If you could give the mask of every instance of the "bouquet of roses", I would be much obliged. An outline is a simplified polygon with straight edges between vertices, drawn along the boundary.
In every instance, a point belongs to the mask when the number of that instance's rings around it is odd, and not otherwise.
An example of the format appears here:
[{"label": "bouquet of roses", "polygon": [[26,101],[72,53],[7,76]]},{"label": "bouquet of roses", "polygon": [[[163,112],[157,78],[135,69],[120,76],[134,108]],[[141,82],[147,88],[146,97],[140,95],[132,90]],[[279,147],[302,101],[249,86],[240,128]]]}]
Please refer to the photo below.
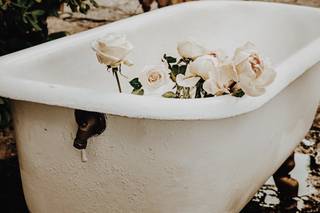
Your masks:
[{"label": "bouquet of roses", "polygon": [[[179,56],[178,58],[163,54],[162,63],[158,65],[148,65],[137,76],[129,82],[133,88],[132,93],[139,95],[160,95],[166,98],[178,98],[182,99],[211,97],[225,95],[230,95],[240,97],[246,94],[250,96],[258,96],[264,94],[266,86],[270,85],[275,78],[276,74],[267,61],[257,51],[255,45],[249,42],[235,51],[234,55],[230,58],[221,51],[215,51],[209,50],[192,39],[189,39],[184,41],[178,42],[177,49]],[[93,46],[99,62],[106,65],[108,70],[112,70],[117,79],[120,93],[121,91],[120,84],[117,73],[121,71],[121,64],[132,65],[125,58],[131,50],[132,46],[126,39],[124,35],[116,35],[112,34],[95,42]]]}]

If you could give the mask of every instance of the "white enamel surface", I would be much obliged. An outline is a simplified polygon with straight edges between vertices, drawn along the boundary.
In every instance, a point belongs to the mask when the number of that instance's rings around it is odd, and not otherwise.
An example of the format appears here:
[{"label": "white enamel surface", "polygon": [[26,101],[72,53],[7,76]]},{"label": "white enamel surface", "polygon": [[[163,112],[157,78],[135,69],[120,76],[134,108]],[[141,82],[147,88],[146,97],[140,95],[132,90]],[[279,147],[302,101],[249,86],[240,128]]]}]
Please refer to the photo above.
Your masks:
[{"label": "white enamel surface", "polygon": [[[314,27],[320,20],[320,9],[274,4],[251,2],[204,2],[182,4],[130,18],[122,21],[35,47],[30,49],[0,58],[0,94],[9,97],[16,99],[102,112],[131,117],[163,119],[210,119],[230,117],[257,109],[270,100],[289,84],[320,59],[320,28]],[[247,41],[251,41],[257,45],[261,52],[270,57],[275,64],[278,75],[277,79],[268,89],[266,94],[258,98],[247,97],[240,99],[228,96],[198,100],[170,100],[159,97],[141,97],[128,94],[131,89],[125,78],[121,79],[127,94],[118,94],[115,81],[111,74],[104,71],[103,66],[97,63],[94,53],[90,48],[90,43],[105,34],[112,32],[126,33],[135,48],[129,58],[135,63],[135,67],[123,70],[127,76],[134,77],[147,64],[159,64],[163,53],[177,55],[175,48],[177,42],[187,36],[192,36],[209,47],[225,49],[231,54],[234,48],[243,44]],[[17,90],[17,85],[24,90]]]},{"label": "white enamel surface", "polygon": [[291,153],[309,128],[319,102],[319,96],[307,95],[319,90],[320,66],[316,66],[297,80],[264,106],[253,112],[227,119],[200,121],[173,121],[126,118],[118,116],[108,116],[108,128],[102,135],[90,140],[87,150],[88,162],[82,163],[80,157],[80,152],[71,146],[77,130],[72,109],[18,101],[14,102],[15,128],[19,130],[17,133],[19,157],[24,190],[29,208],[33,213],[54,212],[76,213],[80,212],[111,213],[121,212],[142,213],[234,213],[239,212],[259,188],[274,172]]},{"label": "white enamel surface", "polygon": [[[28,205],[32,213],[52,212],[73,213],[83,212],[182,213],[210,213],[239,212],[256,191],[283,162],[302,138],[310,126],[319,101],[320,57],[320,29],[314,26],[320,22],[320,10],[310,8],[250,2],[194,2],[159,10],[42,45],[0,58],[0,95],[12,98],[15,124],[23,185]],[[117,93],[115,81],[98,63],[90,47],[91,41],[109,32],[124,32],[136,47],[130,57],[136,64],[132,71],[125,69],[125,75],[134,76],[147,63],[156,64],[164,52],[176,55],[175,43],[186,35],[190,35],[208,46],[226,49],[230,54],[237,47],[249,40],[255,43],[261,51],[275,62],[278,75],[275,82],[268,88],[266,94],[257,98],[246,97],[239,99],[228,96],[198,100],[176,100]],[[81,162],[81,153],[72,147],[76,131],[73,108],[104,112],[108,113],[108,128],[102,135],[90,140],[87,150],[87,163]],[[129,93],[129,85],[124,88]]]}]

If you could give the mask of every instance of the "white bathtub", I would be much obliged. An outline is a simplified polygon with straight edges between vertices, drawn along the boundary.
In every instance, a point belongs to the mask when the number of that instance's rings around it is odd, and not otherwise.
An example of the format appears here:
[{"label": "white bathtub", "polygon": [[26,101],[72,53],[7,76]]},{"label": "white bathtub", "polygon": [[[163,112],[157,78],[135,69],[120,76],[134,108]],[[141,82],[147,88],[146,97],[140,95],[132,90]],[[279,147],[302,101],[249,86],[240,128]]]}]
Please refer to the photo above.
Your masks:
[{"label": "white bathtub", "polygon": [[[134,213],[209,213],[239,212],[259,188],[275,171],[290,154],[309,128],[319,102],[320,94],[320,26],[320,10],[310,8],[268,3],[246,2],[205,2],[201,1],[179,5],[155,11],[8,55],[0,58],[0,95],[12,99],[14,118],[23,186],[28,206],[32,213],[80,213],[111,213],[115,212]],[[231,51],[247,41],[253,41],[262,52],[273,60],[277,73],[277,78],[264,95],[256,98],[249,97],[237,98],[229,96],[194,100],[176,100],[154,97],[144,97],[127,94],[118,94],[114,80],[97,62],[94,54],[90,48],[90,42],[109,32],[125,32],[135,48],[130,57],[135,64],[132,72],[128,69],[123,72],[132,77],[146,64],[158,63],[163,53],[176,54],[175,48],[176,42],[185,36],[191,35],[211,47],[218,47]],[[82,164],[79,151],[72,147],[77,128],[73,108],[106,113],[108,118],[106,131],[101,135],[90,140],[87,150],[89,161]],[[129,86],[125,84],[125,90],[129,92]]]}]

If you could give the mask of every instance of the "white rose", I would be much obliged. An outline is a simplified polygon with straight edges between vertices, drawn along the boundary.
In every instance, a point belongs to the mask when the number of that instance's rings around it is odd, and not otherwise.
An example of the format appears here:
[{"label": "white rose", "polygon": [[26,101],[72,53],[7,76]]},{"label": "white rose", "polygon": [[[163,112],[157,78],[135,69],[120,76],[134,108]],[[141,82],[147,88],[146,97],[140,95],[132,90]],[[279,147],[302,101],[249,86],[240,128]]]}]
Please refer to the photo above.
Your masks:
[{"label": "white rose", "polygon": [[210,72],[209,73],[209,78],[205,81],[203,85],[203,89],[209,94],[216,95],[221,95],[224,93],[230,93],[229,88],[230,85],[233,81],[233,68],[231,64],[222,64],[214,70]]},{"label": "white rose", "polygon": [[217,68],[218,70],[219,63],[218,59],[215,56],[211,55],[207,55],[199,57],[188,65],[186,73],[186,77],[194,76],[195,77],[200,77],[205,80],[207,80],[209,77],[209,73],[212,72],[216,72]]},{"label": "white rose", "polygon": [[186,87],[194,87],[201,78],[199,77],[190,76],[186,76],[182,74],[178,74],[176,77],[176,82],[179,86]]},{"label": "white rose", "polygon": [[125,58],[130,52],[133,48],[132,44],[128,41],[127,40],[125,35],[121,34],[108,34],[108,35],[93,42],[92,47],[96,54],[99,63],[107,65],[113,67],[115,67],[123,63],[127,65],[131,65],[129,61],[125,60]]},{"label": "white rose", "polygon": [[211,53],[213,54],[201,56],[199,57],[188,65],[185,75],[179,74],[176,77],[176,81],[179,86],[188,87],[194,87],[201,78],[205,80],[209,79],[209,73],[213,73],[217,72],[220,68],[219,67],[223,64],[220,64],[219,59],[216,54]]},{"label": "white rose", "polygon": [[189,58],[194,60],[195,59],[198,57],[199,57],[208,53],[208,51],[203,47],[192,39],[188,39],[188,40],[178,42],[177,50],[179,54],[182,58]]},{"label": "white rose", "polygon": [[241,88],[247,95],[252,96],[257,96],[261,95],[265,93],[265,87],[271,84],[274,80],[276,76],[276,72],[268,65],[258,53],[256,49],[254,44],[248,42],[245,46],[239,48],[235,51],[235,55],[233,59],[233,62],[236,75],[234,76],[234,80],[239,82]]},{"label": "white rose", "polygon": [[[157,65],[153,66],[146,66],[143,70],[138,76],[139,80],[141,83],[146,94],[155,92],[160,94],[160,92],[162,96],[162,91],[155,91],[161,88],[168,89],[168,90],[172,89],[172,86],[171,87],[171,88],[163,88],[167,86],[167,85],[171,85],[173,84],[170,84],[169,73],[170,72],[165,66],[161,65]],[[163,91],[166,92],[168,91]]]},{"label": "white rose", "polygon": [[219,64],[223,64],[227,62],[228,62],[228,57],[224,51],[219,49],[217,50],[211,51],[207,54],[210,55],[212,55],[214,57],[218,60]]}]

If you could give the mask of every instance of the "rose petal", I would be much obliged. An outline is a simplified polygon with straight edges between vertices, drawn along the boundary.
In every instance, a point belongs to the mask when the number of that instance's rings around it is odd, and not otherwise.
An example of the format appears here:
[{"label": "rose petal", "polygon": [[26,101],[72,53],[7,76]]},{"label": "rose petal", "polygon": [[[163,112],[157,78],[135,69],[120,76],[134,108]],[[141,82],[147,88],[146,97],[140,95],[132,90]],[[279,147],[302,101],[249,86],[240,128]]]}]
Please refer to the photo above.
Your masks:
[{"label": "rose petal", "polygon": [[264,71],[259,77],[256,81],[256,85],[258,85],[260,87],[265,87],[271,84],[274,80],[276,76],[276,72],[272,69],[268,67],[264,69]]},{"label": "rose petal", "polygon": [[123,63],[127,66],[132,66],[135,65],[131,62],[133,61],[128,60],[124,60]]},{"label": "rose petal", "polygon": [[207,80],[209,77],[209,73],[212,72],[216,72],[217,69],[216,58],[210,55],[207,55],[199,57],[198,58],[189,64],[188,69],[189,67],[189,72],[194,76],[199,76],[205,80]]},{"label": "rose petal", "polygon": [[229,82],[233,80],[234,78],[238,78],[237,77],[236,73],[231,65],[227,65],[229,66],[223,66],[219,67],[219,70],[218,75],[219,73],[218,80],[219,82],[224,85],[229,84]]},{"label": "rose petal", "polygon": [[252,96],[254,97],[259,96],[264,94],[266,90],[264,88],[258,87],[257,87],[251,79],[246,77],[247,76],[241,76],[240,79],[239,84],[241,88],[248,96]]},{"label": "rose petal", "polygon": [[258,54],[256,50],[256,48],[254,44],[250,42],[247,42],[245,45],[236,49],[233,60],[235,65],[237,65],[241,63],[247,59],[251,54]]},{"label": "rose petal", "polygon": [[[143,87],[143,88],[146,92],[158,89],[160,87],[161,87],[169,82],[169,77],[168,70],[165,66],[161,65],[155,65],[153,66],[146,66],[139,75],[138,77]],[[156,73],[155,72],[161,76],[160,78],[153,82],[149,82],[149,78],[152,73]]]},{"label": "rose petal", "polygon": [[125,57],[129,54],[133,47],[131,43],[127,41],[125,35],[121,34],[108,34],[108,35],[93,42],[91,46],[94,51],[96,52],[99,63],[101,63],[110,66],[117,66],[122,63],[125,59]]},{"label": "rose petal", "polygon": [[215,80],[211,78],[207,80],[206,80],[203,85],[203,89],[209,94],[215,95],[219,90],[219,88],[218,88]]},{"label": "rose petal", "polygon": [[206,54],[209,52],[203,46],[195,41],[191,38],[188,39],[183,41],[178,42],[177,49],[178,52],[181,57],[186,58],[196,59],[196,58]]},{"label": "rose petal", "polygon": [[181,74],[178,74],[176,77],[176,82],[179,86],[186,87],[194,87],[198,82],[201,78],[199,77],[187,77]]},{"label": "rose petal", "polygon": [[99,62],[99,63],[107,65],[114,66],[119,63],[120,63],[121,60],[117,58],[110,56],[104,54],[98,51],[96,53],[97,58]]}]

